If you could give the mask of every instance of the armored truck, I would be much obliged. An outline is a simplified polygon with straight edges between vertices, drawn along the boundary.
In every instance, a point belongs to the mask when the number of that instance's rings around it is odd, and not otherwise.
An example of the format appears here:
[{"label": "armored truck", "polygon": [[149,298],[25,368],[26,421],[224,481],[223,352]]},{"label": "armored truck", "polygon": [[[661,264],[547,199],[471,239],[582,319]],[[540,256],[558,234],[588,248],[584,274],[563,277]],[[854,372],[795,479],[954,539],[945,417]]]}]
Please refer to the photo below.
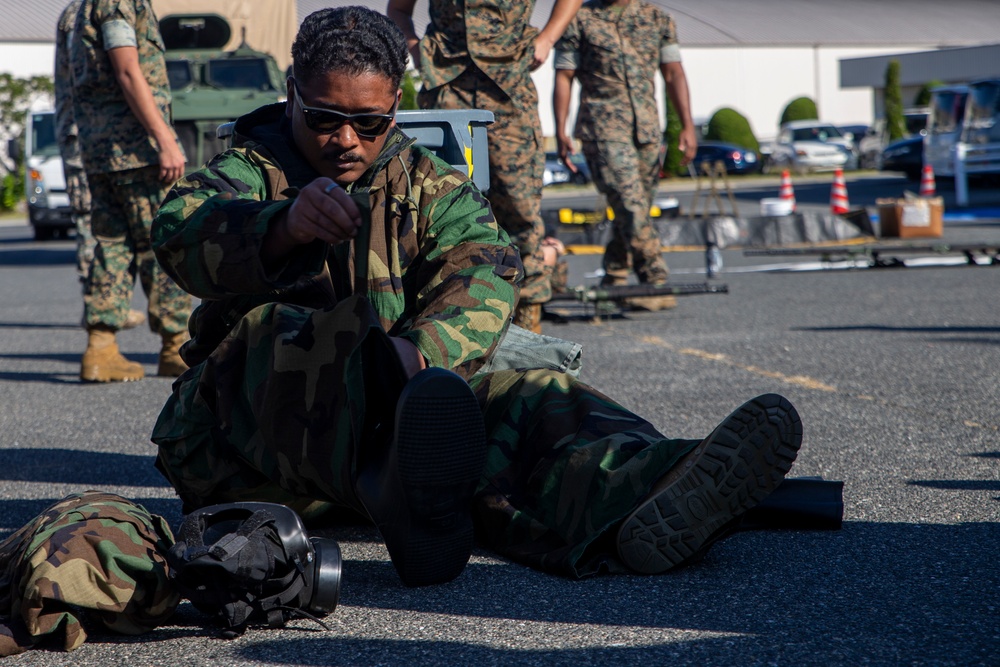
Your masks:
[{"label": "armored truck", "polygon": [[166,48],[165,54],[172,97],[172,122],[187,158],[189,172],[197,169],[217,153],[225,149],[225,142],[217,138],[217,127],[263,105],[284,100],[285,78],[272,55],[248,47],[244,38],[235,50],[222,50],[231,37],[230,24],[221,14],[168,14],[160,19],[160,28]]}]

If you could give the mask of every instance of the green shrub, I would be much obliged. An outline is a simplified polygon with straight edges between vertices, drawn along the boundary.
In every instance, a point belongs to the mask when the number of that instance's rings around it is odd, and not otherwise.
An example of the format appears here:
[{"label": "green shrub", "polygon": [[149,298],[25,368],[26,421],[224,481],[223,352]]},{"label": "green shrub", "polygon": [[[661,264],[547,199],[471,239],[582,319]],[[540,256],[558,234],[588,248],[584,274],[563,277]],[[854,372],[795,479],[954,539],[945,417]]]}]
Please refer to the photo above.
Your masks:
[{"label": "green shrub", "polygon": [[12,173],[7,173],[2,180],[2,192],[0,192],[0,211],[8,212],[14,210],[22,195],[22,191],[19,187],[18,180]]},{"label": "green shrub", "polygon": [[907,136],[902,100],[902,94],[900,80],[900,74],[901,66],[898,60],[892,58],[887,65],[885,77],[885,108],[886,126],[888,134],[888,141],[892,142]]},{"label": "green shrub", "polygon": [[783,111],[779,125],[794,121],[803,120],[815,120],[819,118],[817,108],[815,103],[810,97],[800,97],[790,101]]},{"label": "green shrub", "polygon": [[759,152],[759,143],[746,117],[731,108],[722,108],[715,112],[709,122],[705,139],[730,143]]}]

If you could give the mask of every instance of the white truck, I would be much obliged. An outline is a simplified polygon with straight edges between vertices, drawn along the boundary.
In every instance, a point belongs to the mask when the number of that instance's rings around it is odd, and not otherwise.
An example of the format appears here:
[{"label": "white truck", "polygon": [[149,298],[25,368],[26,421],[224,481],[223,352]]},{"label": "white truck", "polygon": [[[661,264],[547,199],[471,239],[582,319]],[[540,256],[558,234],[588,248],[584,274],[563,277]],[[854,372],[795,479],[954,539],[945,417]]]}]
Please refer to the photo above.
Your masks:
[{"label": "white truck", "polygon": [[67,193],[62,161],[56,139],[54,110],[50,108],[38,108],[27,112],[24,133],[24,150],[25,182],[28,217],[36,239],[42,240],[58,237],[67,238],[70,230],[75,229],[69,197]]}]

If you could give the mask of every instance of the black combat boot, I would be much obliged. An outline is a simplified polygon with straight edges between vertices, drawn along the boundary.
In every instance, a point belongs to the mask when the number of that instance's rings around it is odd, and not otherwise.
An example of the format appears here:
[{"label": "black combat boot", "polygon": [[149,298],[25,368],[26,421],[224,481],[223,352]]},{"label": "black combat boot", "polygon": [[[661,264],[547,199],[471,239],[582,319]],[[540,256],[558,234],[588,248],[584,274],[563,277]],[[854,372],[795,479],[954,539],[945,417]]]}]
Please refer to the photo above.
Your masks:
[{"label": "black combat boot", "polygon": [[458,576],[467,564],[473,546],[472,497],[485,466],[486,438],[483,418],[477,399],[466,381],[453,372],[439,368],[428,368],[416,374],[405,385],[396,407],[393,441],[383,454],[365,462],[356,484],[357,495],[382,535],[392,561],[403,583],[410,587],[448,582]]},{"label": "black combat boot", "polygon": [[802,439],[802,424],[793,406],[784,398],[775,394],[766,394],[747,402],[728,417],[704,440],[660,479],[648,495],[624,521],[618,531],[617,544],[619,557],[626,566],[639,573],[656,574],[699,560],[713,543],[737,530],[742,516],[747,510],[759,503],[778,487],[794,461]]}]

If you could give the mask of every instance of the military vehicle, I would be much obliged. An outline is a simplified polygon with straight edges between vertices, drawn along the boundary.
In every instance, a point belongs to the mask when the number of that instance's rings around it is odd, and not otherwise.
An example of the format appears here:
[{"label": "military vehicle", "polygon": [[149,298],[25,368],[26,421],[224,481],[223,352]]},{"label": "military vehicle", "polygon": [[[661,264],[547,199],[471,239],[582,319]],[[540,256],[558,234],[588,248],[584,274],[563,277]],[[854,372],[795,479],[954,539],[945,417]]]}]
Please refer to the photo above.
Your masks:
[{"label": "military vehicle", "polygon": [[165,55],[172,96],[173,125],[187,157],[189,172],[197,169],[219,152],[225,149],[225,142],[217,137],[216,131],[219,126],[263,105],[285,100],[285,76],[271,55],[255,50],[246,44],[244,30],[242,43],[234,50],[222,50],[231,37],[230,23],[220,14],[167,14],[160,19],[159,25],[166,49]]}]

